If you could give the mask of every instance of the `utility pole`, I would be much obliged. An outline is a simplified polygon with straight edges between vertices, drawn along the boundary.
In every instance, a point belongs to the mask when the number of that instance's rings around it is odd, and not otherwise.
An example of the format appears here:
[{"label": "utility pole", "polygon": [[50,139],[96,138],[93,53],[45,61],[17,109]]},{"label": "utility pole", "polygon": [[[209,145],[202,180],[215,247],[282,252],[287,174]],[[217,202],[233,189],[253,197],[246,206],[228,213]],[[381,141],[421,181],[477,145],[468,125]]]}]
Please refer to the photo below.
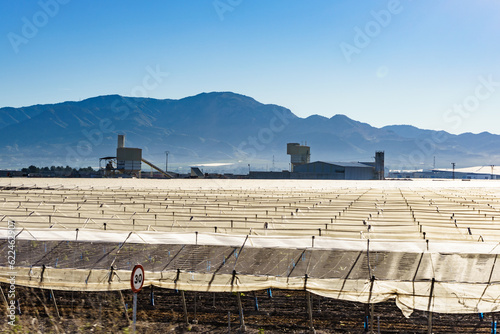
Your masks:
[{"label": "utility pole", "polygon": [[170,152],[169,151],[165,151],[166,157],[166,163],[165,172],[168,172],[168,156]]},{"label": "utility pole", "polygon": [[494,177],[494,169],[495,165],[490,165],[491,169],[491,179],[495,178]]},{"label": "utility pole", "polygon": [[452,162],[451,165],[452,163],[452,178],[454,181],[455,177],[455,167],[456,163]]}]

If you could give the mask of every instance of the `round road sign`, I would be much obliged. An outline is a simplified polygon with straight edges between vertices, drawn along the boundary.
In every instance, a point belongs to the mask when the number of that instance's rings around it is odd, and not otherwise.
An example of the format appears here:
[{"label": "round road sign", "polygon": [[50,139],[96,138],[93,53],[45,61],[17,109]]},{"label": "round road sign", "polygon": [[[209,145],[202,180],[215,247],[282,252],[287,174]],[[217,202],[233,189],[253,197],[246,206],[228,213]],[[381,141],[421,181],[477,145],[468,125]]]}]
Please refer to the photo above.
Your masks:
[{"label": "round road sign", "polygon": [[140,266],[139,264],[133,268],[131,278],[131,287],[133,292],[135,293],[139,292],[142,288],[145,279],[144,274],[144,269],[141,264]]}]

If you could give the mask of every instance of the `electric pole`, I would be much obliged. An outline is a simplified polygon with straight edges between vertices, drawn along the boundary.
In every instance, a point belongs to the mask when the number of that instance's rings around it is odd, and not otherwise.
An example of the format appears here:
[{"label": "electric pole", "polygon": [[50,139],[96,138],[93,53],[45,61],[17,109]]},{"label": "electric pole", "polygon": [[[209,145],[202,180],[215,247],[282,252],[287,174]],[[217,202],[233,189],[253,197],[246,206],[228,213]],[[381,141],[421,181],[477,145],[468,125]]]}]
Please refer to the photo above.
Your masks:
[{"label": "electric pole", "polygon": [[454,181],[455,177],[455,167],[456,163],[452,162],[451,165],[452,163],[452,178]]},{"label": "electric pole", "polygon": [[166,157],[166,163],[165,172],[168,172],[168,156],[170,152],[169,151],[165,151]]}]

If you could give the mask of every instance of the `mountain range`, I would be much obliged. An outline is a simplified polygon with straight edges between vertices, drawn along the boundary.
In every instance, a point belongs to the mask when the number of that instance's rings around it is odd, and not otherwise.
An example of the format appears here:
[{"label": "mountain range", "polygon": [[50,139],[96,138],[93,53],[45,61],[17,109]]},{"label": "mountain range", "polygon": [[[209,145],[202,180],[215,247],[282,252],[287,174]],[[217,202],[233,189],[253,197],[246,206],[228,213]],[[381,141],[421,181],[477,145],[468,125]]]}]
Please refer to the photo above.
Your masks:
[{"label": "mountain range", "polygon": [[372,161],[375,151],[385,151],[386,166],[395,169],[416,169],[438,167],[449,167],[452,161],[459,167],[500,164],[500,136],[485,132],[478,134],[467,133],[456,135],[441,131],[425,130],[409,125],[392,125],[379,128],[351,119],[344,115],[339,114],[329,118],[317,115],[301,118],[293,114],[289,109],[273,104],[262,104],[250,97],[229,92],[211,92],[176,100],[126,97],[115,95],[100,96],[81,101],[0,109],[0,168],[21,168],[32,164],[37,166],[68,165],[73,167],[98,166],[100,157],[115,156],[117,134],[126,134],[126,146],[143,148],[143,158],[164,167],[165,151],[169,151],[169,169],[186,168],[191,165],[225,165],[227,169],[234,171],[248,170],[248,163],[255,169],[288,169],[289,158],[286,154],[286,143],[291,142],[307,143],[311,148],[311,161]]}]

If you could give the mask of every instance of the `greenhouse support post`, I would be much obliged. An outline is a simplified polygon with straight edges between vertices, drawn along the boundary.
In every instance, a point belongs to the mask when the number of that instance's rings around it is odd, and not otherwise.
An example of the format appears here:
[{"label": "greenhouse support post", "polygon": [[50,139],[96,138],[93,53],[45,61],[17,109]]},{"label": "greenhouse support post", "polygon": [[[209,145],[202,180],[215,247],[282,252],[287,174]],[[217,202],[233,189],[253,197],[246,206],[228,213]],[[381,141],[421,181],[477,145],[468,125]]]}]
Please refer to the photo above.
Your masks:
[{"label": "greenhouse support post", "polygon": [[369,311],[368,309],[369,315],[369,321],[370,319],[369,326],[369,330],[373,332],[374,326],[374,303],[371,302],[372,293],[375,280],[375,276],[372,276],[370,280],[371,280],[369,295],[368,301],[369,305]]},{"label": "greenhouse support post", "polygon": [[315,333],[314,325],[313,322],[313,318],[311,300],[311,296],[309,291],[306,291],[306,295],[307,309],[309,324],[310,331],[311,333]]},{"label": "greenhouse support post", "polygon": [[235,294],[237,295],[237,299],[239,311],[240,325],[240,331],[244,332],[246,329],[244,318],[243,309],[241,299],[241,294],[242,293],[238,292]]},{"label": "greenhouse support post", "polygon": [[185,293],[182,289],[181,292],[181,296],[183,307],[184,316],[184,320],[187,326],[188,325],[189,325],[187,309],[186,301],[185,297]]},{"label": "greenhouse support post", "polygon": [[432,300],[433,293],[435,281],[435,278],[432,278],[431,286],[430,291],[428,306],[428,334],[432,334],[432,314],[433,314],[431,310]]}]

